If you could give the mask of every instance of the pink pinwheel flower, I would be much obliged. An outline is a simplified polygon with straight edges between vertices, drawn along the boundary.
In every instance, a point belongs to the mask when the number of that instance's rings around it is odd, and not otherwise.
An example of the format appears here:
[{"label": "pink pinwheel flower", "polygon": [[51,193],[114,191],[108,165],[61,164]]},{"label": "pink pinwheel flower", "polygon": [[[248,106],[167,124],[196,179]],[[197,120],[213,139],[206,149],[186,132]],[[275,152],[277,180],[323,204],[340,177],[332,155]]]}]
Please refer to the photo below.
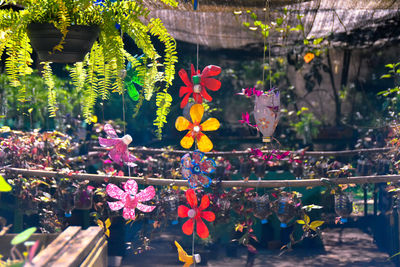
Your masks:
[{"label": "pink pinwheel flower", "polygon": [[221,86],[221,82],[216,79],[210,77],[215,76],[221,74],[221,69],[219,66],[211,65],[205,67],[201,74],[199,70],[195,71],[193,64],[191,64],[191,79],[189,79],[187,72],[183,69],[179,70],[179,75],[184,83],[185,85],[180,88],[179,95],[180,97],[184,96],[184,98],[182,99],[180,107],[183,108],[187,105],[190,96],[193,94],[193,98],[195,102],[200,104],[203,102],[203,98],[208,101],[212,101],[212,97],[207,93],[206,89],[213,91],[219,90]]},{"label": "pink pinwheel flower", "polygon": [[153,186],[150,186],[143,190],[138,193],[138,186],[135,180],[128,180],[124,185],[125,192],[115,185],[111,183],[107,185],[106,190],[107,194],[111,197],[120,200],[115,202],[107,202],[111,210],[115,211],[119,210],[123,208],[123,218],[135,220],[135,208],[136,208],[143,212],[150,212],[154,210],[156,206],[149,206],[141,203],[145,201],[148,201],[154,198],[155,194],[155,190]]},{"label": "pink pinwheel flower", "polygon": [[109,123],[104,126],[104,130],[107,134],[109,138],[103,138],[99,137],[99,142],[101,146],[106,147],[112,147],[108,154],[109,158],[113,160],[116,163],[122,165],[124,163],[130,167],[135,167],[134,161],[137,161],[136,157],[129,153],[128,149],[128,145],[132,142],[132,137],[129,135],[125,135],[121,138],[119,138],[114,129]]}]

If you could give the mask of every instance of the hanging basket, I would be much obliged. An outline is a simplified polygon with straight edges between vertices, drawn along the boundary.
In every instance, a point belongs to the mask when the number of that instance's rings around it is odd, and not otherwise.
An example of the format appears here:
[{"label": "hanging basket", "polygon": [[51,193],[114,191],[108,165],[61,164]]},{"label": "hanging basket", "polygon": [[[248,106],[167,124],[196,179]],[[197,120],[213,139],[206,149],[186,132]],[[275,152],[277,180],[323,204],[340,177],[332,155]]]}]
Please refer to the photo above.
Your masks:
[{"label": "hanging basket", "polygon": [[45,24],[31,23],[27,28],[28,35],[32,46],[38,54],[39,60],[42,61],[47,61],[59,63],[71,63],[83,61],[85,56],[90,50],[94,42],[97,38],[99,34],[99,26],[72,25],[68,27],[68,32],[66,36],[62,51],[53,51],[53,47],[60,43],[62,36],[61,32],[51,24]]}]

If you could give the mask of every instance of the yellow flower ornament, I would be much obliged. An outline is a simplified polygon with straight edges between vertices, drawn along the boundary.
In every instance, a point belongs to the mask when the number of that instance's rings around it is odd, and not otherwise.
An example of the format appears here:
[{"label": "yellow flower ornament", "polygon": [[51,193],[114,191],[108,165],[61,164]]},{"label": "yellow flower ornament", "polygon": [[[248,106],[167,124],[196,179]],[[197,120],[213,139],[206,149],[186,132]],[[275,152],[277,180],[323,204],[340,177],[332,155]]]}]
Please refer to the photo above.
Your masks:
[{"label": "yellow flower ornament", "polygon": [[178,117],[175,123],[175,126],[178,131],[190,130],[182,139],[180,143],[183,148],[187,149],[191,148],[195,140],[196,140],[199,151],[206,152],[211,151],[213,147],[211,140],[201,131],[213,131],[217,130],[220,126],[220,124],[218,120],[214,118],[210,118],[201,124],[200,123],[202,119],[204,112],[204,108],[202,104],[194,104],[190,110],[190,115],[192,122],[191,122],[182,116]]}]

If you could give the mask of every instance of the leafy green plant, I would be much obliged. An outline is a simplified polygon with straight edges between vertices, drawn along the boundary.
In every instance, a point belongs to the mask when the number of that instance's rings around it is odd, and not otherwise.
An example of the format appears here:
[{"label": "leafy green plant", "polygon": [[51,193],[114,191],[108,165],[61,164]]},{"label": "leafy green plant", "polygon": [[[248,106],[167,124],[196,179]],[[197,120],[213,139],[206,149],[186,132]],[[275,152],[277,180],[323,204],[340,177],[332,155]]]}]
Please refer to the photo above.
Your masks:
[{"label": "leafy green plant", "polygon": [[295,129],[296,133],[302,137],[305,144],[311,142],[311,139],[316,137],[318,135],[319,131],[318,127],[322,124],[320,121],[316,119],[313,113],[309,112],[309,108],[303,107],[295,114],[298,116],[298,122],[290,124]]},{"label": "leafy green plant", "polygon": [[[157,128],[157,136],[161,137],[161,131],[172,100],[167,91],[171,84],[175,73],[175,64],[178,60],[175,41],[168,33],[160,19],[154,18],[147,20],[149,11],[141,1],[131,1],[125,0],[109,1],[75,0],[23,0],[17,2],[26,8],[21,11],[15,11],[11,9],[0,10],[0,56],[5,51],[7,55],[5,65],[7,74],[13,87],[19,88],[19,101],[24,102],[27,88],[25,81],[26,77],[32,74],[32,49],[26,28],[32,23],[51,23],[63,34],[60,42],[54,47],[52,51],[62,51],[70,25],[98,25],[101,31],[98,39],[94,44],[91,50],[86,56],[83,62],[78,62],[69,70],[72,81],[77,90],[83,90],[82,109],[84,117],[89,124],[97,100],[101,97],[103,101],[109,98],[110,90],[119,94],[125,94],[124,81],[124,75],[128,61],[143,81],[143,88],[141,92],[146,100],[150,100],[154,92],[161,101],[157,101],[157,116],[153,123]],[[50,116],[56,116],[58,109],[51,66],[51,62],[43,62],[43,76],[48,89],[48,103]],[[130,54],[124,47],[123,37],[133,39],[136,45],[143,53],[143,57],[139,60]],[[156,37],[165,47],[162,55],[157,51],[151,37]],[[177,2],[173,0],[159,0],[170,6],[176,6]],[[13,0],[5,0],[5,4],[15,3]]]}]

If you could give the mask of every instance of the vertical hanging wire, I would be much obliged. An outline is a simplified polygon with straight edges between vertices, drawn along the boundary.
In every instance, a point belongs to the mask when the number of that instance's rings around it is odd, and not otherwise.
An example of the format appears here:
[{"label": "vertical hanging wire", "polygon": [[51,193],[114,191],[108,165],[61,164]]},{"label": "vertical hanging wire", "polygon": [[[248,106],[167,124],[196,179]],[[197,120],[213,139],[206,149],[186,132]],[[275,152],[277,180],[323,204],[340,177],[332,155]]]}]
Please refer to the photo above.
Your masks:
[{"label": "vertical hanging wire", "polygon": [[[123,123],[124,136],[126,133],[126,126],[125,109],[125,100],[124,96],[125,90],[123,86],[122,91],[122,100],[123,104],[122,107],[123,115],[123,119],[124,125]],[[121,27],[120,37],[122,42],[123,45],[123,32]],[[121,72],[125,71],[127,70],[121,70]],[[122,80],[126,77],[124,76],[123,76]],[[128,169],[129,171],[129,166]]]},{"label": "vertical hanging wire", "polygon": [[262,79],[263,79],[262,81],[263,91],[265,87],[265,69],[266,47],[266,42],[267,24],[267,17],[266,13],[270,10],[267,9],[267,0],[265,6],[264,20],[263,45],[263,53],[262,70],[263,68]]},{"label": "vertical hanging wire", "polygon": [[[270,34],[269,35],[268,33],[268,50],[269,70],[269,89],[273,88],[272,87],[272,74],[271,57],[271,51]],[[270,8],[270,0],[267,0],[267,5],[268,19],[269,25],[271,25]],[[269,27],[269,34],[270,33],[270,29]]]}]

